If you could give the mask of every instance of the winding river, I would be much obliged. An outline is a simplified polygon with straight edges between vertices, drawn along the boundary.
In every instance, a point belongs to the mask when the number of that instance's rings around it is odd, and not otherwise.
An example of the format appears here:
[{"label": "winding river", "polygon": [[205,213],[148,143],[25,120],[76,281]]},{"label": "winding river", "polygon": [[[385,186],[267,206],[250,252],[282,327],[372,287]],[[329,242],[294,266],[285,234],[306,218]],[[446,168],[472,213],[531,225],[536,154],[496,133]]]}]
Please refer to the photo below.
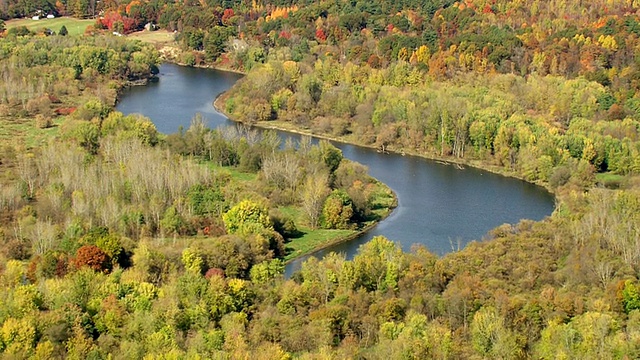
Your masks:
[{"label": "winding river", "polygon": [[[460,169],[456,167],[417,157],[378,153],[374,150],[341,143],[335,143],[342,151],[345,157],[368,166],[370,174],[391,187],[397,194],[398,206],[391,215],[374,228],[357,239],[322,250],[313,255],[320,256],[331,251],[344,252],[349,258],[354,255],[360,245],[370,240],[373,236],[382,235],[400,244],[404,250],[409,250],[412,244],[418,243],[441,255],[456,249],[475,239],[480,240],[490,229],[505,223],[515,224],[522,219],[539,220],[551,214],[554,207],[554,197],[544,189],[520,180],[505,177],[474,168]],[[123,93],[116,108],[125,114],[140,113],[152,119],[161,133],[174,133],[181,127],[188,128],[195,113],[201,113],[211,127],[235,124],[213,108],[212,101],[217,95],[231,87],[242,75],[209,69],[189,68],[165,63],[160,68],[159,81],[144,86],[132,87]],[[287,270],[289,274],[300,266],[302,258],[289,264]],[[280,137],[298,137],[295,135],[281,132]]]}]

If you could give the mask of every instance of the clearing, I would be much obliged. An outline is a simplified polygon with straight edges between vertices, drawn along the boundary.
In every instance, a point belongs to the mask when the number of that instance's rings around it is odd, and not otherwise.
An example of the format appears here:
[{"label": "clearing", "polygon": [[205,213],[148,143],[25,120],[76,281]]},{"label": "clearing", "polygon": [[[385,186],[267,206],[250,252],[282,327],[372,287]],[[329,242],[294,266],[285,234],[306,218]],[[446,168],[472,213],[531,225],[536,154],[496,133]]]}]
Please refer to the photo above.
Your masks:
[{"label": "clearing", "polygon": [[47,28],[57,33],[63,25],[66,26],[69,35],[75,35],[84,34],[86,28],[90,25],[94,25],[96,20],[94,19],[82,20],[69,17],[60,17],[52,19],[42,18],[39,20],[32,20],[31,18],[17,19],[9,20],[5,22],[7,30],[15,27],[24,26],[33,32],[37,32]]},{"label": "clearing", "polygon": [[130,39],[135,39],[156,45],[164,45],[175,42],[175,34],[172,32],[164,30],[160,30],[152,31],[143,30],[126,35]]}]

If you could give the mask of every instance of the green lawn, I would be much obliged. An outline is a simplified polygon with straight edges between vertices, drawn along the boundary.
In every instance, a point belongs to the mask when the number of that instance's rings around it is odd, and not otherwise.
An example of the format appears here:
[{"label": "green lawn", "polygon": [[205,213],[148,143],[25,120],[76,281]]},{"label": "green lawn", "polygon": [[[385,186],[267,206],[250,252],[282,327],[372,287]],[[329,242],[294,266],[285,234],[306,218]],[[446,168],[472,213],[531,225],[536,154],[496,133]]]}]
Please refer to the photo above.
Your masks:
[{"label": "green lawn", "polygon": [[616,189],[622,186],[626,179],[628,178],[624,176],[608,172],[606,173],[600,173],[596,174],[596,179],[599,184],[605,187],[610,188]]},{"label": "green lawn", "polygon": [[357,231],[351,230],[312,229],[305,225],[304,215],[299,208],[291,206],[286,206],[278,209],[282,214],[294,220],[301,235],[300,237],[291,240],[285,244],[286,250],[286,255],[284,260],[288,261],[302,255],[307,254],[328,244],[334,242],[344,239],[357,233]]},{"label": "green lawn", "polygon": [[54,117],[52,127],[45,129],[41,129],[37,127],[34,119],[30,118],[18,118],[0,117],[0,142],[4,144],[11,144],[19,146],[26,146],[26,148],[33,148],[47,143],[51,138],[56,136],[59,132],[59,126],[65,118],[61,117],[55,118]]},{"label": "green lawn", "polygon": [[358,231],[350,230],[316,229],[315,231],[308,228],[302,227],[298,229],[304,234],[300,237],[292,240],[285,244],[287,254],[284,259],[286,262],[299,256],[307,254],[324,247],[329,244],[342,240],[355,235]]},{"label": "green lawn", "polygon": [[83,20],[67,17],[59,17],[61,18],[33,20],[29,18],[23,19],[14,19],[5,22],[7,30],[8,29],[21,26],[26,26],[30,31],[37,32],[46,28],[50,29],[57,33],[64,24],[68,31],[69,35],[74,35],[83,34],[87,26],[95,24],[95,19]]},{"label": "green lawn", "polygon": [[255,173],[250,173],[242,172],[235,167],[227,166],[220,166],[212,162],[204,161],[200,164],[204,164],[214,171],[218,171],[225,172],[229,174],[233,180],[244,182],[248,182],[256,180],[257,174]]}]

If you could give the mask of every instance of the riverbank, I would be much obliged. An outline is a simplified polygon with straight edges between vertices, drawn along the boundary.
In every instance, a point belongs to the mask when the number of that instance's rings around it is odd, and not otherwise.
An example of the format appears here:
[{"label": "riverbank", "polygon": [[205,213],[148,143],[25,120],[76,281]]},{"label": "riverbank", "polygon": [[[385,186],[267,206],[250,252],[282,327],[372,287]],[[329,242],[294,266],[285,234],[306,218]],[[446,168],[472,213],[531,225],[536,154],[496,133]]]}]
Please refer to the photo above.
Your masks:
[{"label": "riverbank", "polygon": [[172,63],[181,66],[193,67],[198,68],[211,69],[235,73],[238,74],[246,75],[246,72],[241,70],[235,69],[227,66],[223,66],[220,62],[212,64],[195,64],[191,65],[184,62],[180,61],[180,59],[185,52],[178,47],[164,44],[166,45],[161,46],[158,50],[161,56],[161,59],[165,62]]},{"label": "riverbank", "polygon": [[[457,167],[458,169],[462,169],[467,166],[486,171],[503,176],[513,178],[527,182],[543,188],[555,196],[557,196],[555,189],[551,187],[549,183],[539,181],[533,182],[527,180],[518,174],[497,166],[484,163],[478,160],[470,160],[450,157],[438,156],[434,154],[426,154],[413,151],[400,150],[393,147],[387,147],[384,152],[418,157]],[[310,130],[297,127],[290,123],[274,120],[269,121],[260,121],[251,125],[263,129],[277,130],[307,136],[312,136],[321,139],[372,149],[381,152],[376,146],[360,143],[344,137],[338,137],[315,133]],[[239,122],[228,114],[224,108],[223,103],[226,99],[226,92],[219,94],[213,102],[214,109],[233,121]]]},{"label": "riverbank", "polygon": [[[384,183],[377,181],[377,185],[384,188],[387,195],[390,195],[390,202],[381,205],[381,209],[376,212],[377,218],[361,224],[361,229],[353,230],[349,235],[327,239],[328,238],[316,235],[310,240],[306,240],[305,243],[300,243],[300,240],[294,240],[286,245],[293,247],[291,252],[284,257],[285,263],[288,264],[301,257],[313,254],[324,249],[354,240],[364,235],[390,216],[397,207],[398,203],[398,199],[396,193]],[[382,198],[378,196],[377,200],[380,201]],[[329,231],[337,231],[335,230],[326,230]]]},{"label": "riverbank", "polygon": [[[311,248],[291,253],[285,257],[285,263],[288,264],[300,257],[311,255],[317,252],[330,247],[351,241],[360,237],[374,228],[381,222],[388,218],[398,206],[398,199],[396,193],[389,187],[376,179],[378,183],[383,185],[392,197],[391,203],[385,206],[386,211],[378,214],[379,218],[372,222],[364,225],[363,227],[346,236],[333,239],[316,244]],[[318,136],[309,132],[300,131],[283,127],[271,127],[266,124],[261,124],[256,126],[265,129],[279,130],[302,135],[312,136],[323,139],[339,141],[328,137]],[[229,119],[233,121],[238,122],[230,117],[221,107],[220,101],[223,101],[225,92],[223,92],[214,99],[213,104],[214,108]]]},{"label": "riverbank", "polygon": [[[127,35],[128,38],[155,45],[160,55],[160,59],[165,62],[183,66],[212,69],[245,75],[247,72],[222,65],[219,60],[216,64],[188,64],[181,60],[185,54],[197,54],[203,58],[205,57],[204,51],[197,51],[193,50],[185,51],[179,47],[175,39],[176,33],[164,30],[154,30],[156,31],[141,30]],[[220,57],[224,58],[225,54]]]},{"label": "riverbank", "polygon": [[[404,149],[396,149],[392,146],[384,149],[384,153],[398,153],[396,154],[415,156],[454,166],[460,169],[467,166],[497,174],[503,176],[514,178],[545,188],[550,193],[556,195],[555,190],[548,183],[539,181],[532,182],[525,179],[518,174],[500,167],[489,164],[476,160],[470,160],[451,157],[439,156],[435,154],[426,154],[413,151],[408,151]],[[277,121],[260,121],[251,125],[264,129],[269,129],[283,131],[306,136],[311,136],[322,139],[378,150],[375,146],[361,143],[345,137],[337,137],[324,134],[318,134],[306,129],[302,129],[285,122]],[[161,58],[165,62],[172,63],[181,66],[210,69],[230,72],[238,74],[246,75],[246,72],[217,64],[203,64],[189,65],[180,61],[180,55],[184,53],[179,47],[163,43],[158,48]],[[213,102],[214,109],[234,122],[240,122],[229,115],[221,104],[225,99],[226,91],[216,97]]]}]

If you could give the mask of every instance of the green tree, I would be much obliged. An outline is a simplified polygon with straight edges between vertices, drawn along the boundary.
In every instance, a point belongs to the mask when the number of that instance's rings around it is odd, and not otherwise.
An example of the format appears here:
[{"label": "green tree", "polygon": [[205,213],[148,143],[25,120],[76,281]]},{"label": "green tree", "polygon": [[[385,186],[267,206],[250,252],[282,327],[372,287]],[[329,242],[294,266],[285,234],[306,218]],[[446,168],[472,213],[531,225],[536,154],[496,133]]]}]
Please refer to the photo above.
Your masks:
[{"label": "green tree", "polygon": [[186,223],[183,217],[178,211],[175,206],[170,206],[165,212],[163,217],[160,221],[160,226],[164,233],[174,235],[181,233],[186,224]]},{"label": "green tree", "polygon": [[348,194],[343,189],[338,189],[333,191],[325,201],[322,212],[322,227],[329,229],[348,229],[350,226],[350,222],[354,214],[354,209],[352,201]]},{"label": "green tree", "polygon": [[383,291],[397,288],[400,277],[406,266],[404,256],[401,249],[391,241],[382,236],[376,236],[370,241],[359,248],[358,253],[354,258],[353,263],[353,269],[355,282],[354,287],[362,287],[370,291],[378,290]]},{"label": "green tree", "polygon": [[194,274],[201,274],[204,268],[204,262],[201,253],[199,249],[190,247],[183,250],[181,258],[184,266],[190,272]]},{"label": "green tree", "polygon": [[36,338],[36,328],[34,324],[30,322],[28,318],[20,319],[16,319],[11,317],[5,320],[0,330],[0,350],[2,350],[4,354],[12,354],[18,357],[27,357],[26,355],[34,346]]},{"label": "green tree", "polygon": [[305,215],[311,228],[315,228],[318,226],[324,202],[330,190],[328,186],[328,177],[326,173],[320,172],[321,173],[307,175],[301,196],[302,207]]},{"label": "green tree", "polygon": [[284,273],[284,262],[280,259],[273,259],[275,260],[266,261],[255,265],[251,268],[250,273],[250,277],[252,282],[258,284],[264,284],[276,278]]},{"label": "green tree", "polygon": [[25,36],[30,35],[33,33],[25,26],[17,26],[19,27],[15,27],[11,28],[7,31],[8,35],[21,36]]},{"label": "green tree", "polygon": [[82,19],[83,18],[88,15],[89,5],[89,1],[87,0],[72,0],[67,3],[67,7],[68,11],[72,13],[74,17]]},{"label": "green tree", "polygon": [[329,170],[332,175],[340,164],[343,158],[342,151],[334,146],[328,141],[324,140],[321,140],[317,149],[317,154],[318,160],[322,161],[326,165]]},{"label": "green tree", "polygon": [[88,153],[93,154],[97,154],[99,147],[99,131],[98,127],[94,124],[90,122],[81,122],[75,130],[75,136],[77,140],[79,145],[85,149]]},{"label": "green tree", "polygon": [[256,202],[249,200],[243,200],[223,215],[223,219],[226,229],[229,234],[237,234],[244,235],[261,233],[264,230],[274,230],[272,222],[268,214],[268,210],[262,205]]},{"label": "green tree", "polygon": [[68,31],[65,25],[62,25],[58,33],[61,36],[66,36],[68,35]]},{"label": "green tree", "polygon": [[630,313],[631,311],[640,309],[640,292],[638,288],[631,280],[627,280],[624,284],[624,287],[621,293],[622,297],[622,304],[625,312]]},{"label": "green tree", "polygon": [[111,261],[112,265],[115,265],[119,263],[121,259],[121,255],[123,254],[123,248],[121,242],[120,236],[114,233],[99,237],[94,244],[103,251],[104,251]]},{"label": "green tree", "polygon": [[615,330],[618,326],[616,320],[609,314],[590,311],[575,317],[567,324],[563,324],[558,321],[550,321],[547,326],[541,333],[541,338],[536,348],[536,357],[543,359],[574,358],[597,359],[610,358],[613,351],[612,346],[616,345]]},{"label": "green tree", "polygon": [[226,44],[232,34],[230,29],[226,27],[216,26],[209,30],[204,38],[204,46],[205,56],[208,61],[216,61],[225,49]]},{"label": "green tree", "polygon": [[493,307],[482,307],[474,316],[471,325],[471,331],[473,346],[476,351],[483,357],[498,358],[516,358],[520,356],[521,351],[516,342],[515,335],[504,325],[504,320]]}]

